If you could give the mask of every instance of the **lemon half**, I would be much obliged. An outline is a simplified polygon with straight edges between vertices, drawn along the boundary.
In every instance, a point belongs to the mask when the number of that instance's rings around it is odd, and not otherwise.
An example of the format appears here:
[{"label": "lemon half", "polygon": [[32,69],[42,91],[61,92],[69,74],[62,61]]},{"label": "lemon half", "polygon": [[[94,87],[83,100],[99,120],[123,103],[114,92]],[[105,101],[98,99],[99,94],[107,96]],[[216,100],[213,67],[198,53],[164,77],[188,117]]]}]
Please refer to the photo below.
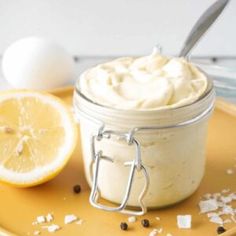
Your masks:
[{"label": "lemon half", "polygon": [[10,91],[0,93],[0,181],[21,187],[26,187],[36,185],[48,181],[61,171],[69,159],[75,147],[77,138],[77,128],[72,115],[68,107],[58,98],[50,94],[32,91],[22,91]]}]

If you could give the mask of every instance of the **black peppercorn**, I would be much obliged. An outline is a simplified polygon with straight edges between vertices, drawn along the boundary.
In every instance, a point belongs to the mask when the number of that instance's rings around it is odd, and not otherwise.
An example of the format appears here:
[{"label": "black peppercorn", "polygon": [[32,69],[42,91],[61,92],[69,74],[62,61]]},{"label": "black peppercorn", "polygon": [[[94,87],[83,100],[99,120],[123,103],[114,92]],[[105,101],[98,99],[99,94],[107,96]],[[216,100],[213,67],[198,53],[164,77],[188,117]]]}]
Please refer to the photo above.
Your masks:
[{"label": "black peppercorn", "polygon": [[224,227],[220,226],[217,228],[217,234],[221,234],[227,231],[226,230]]},{"label": "black peppercorn", "polygon": [[78,194],[79,193],[81,192],[81,186],[79,185],[75,185],[73,188],[74,193]]},{"label": "black peppercorn", "polygon": [[128,228],[128,224],[124,222],[121,222],[120,226],[121,230],[127,230]]},{"label": "black peppercorn", "polygon": [[142,226],[145,227],[149,227],[150,225],[149,220],[147,219],[143,219],[141,222]]}]

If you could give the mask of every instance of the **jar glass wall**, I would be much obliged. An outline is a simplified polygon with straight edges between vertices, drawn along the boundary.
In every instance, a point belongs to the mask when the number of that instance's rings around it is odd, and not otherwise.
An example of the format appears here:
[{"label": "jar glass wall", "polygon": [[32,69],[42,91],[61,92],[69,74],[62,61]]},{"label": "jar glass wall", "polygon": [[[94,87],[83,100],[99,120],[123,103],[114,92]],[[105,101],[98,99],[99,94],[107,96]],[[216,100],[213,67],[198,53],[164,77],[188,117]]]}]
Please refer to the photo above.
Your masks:
[{"label": "jar glass wall", "polygon": [[[88,182],[91,187],[94,177],[90,168],[95,154],[101,151],[103,157],[99,164],[99,172],[97,178],[98,187],[102,197],[110,201],[117,203],[122,203],[127,187],[131,165],[124,165],[129,161],[133,161],[137,155],[137,149],[135,145],[130,145],[130,137],[135,139],[140,147],[141,161],[147,172],[149,179],[149,183],[148,188],[143,200],[144,205],[151,208],[162,207],[176,203],[190,196],[198,187],[204,174],[205,162],[205,151],[208,119],[212,111],[215,97],[214,90],[211,81],[209,80],[207,91],[196,101],[191,104],[176,108],[150,111],[131,111],[114,109],[97,104],[91,101],[80,92],[79,81],[76,86],[74,97],[74,105],[76,114],[79,119],[85,172]],[[130,194],[127,205],[136,207],[140,206],[139,197],[142,192],[145,185],[145,176],[143,171],[135,171]],[[105,131],[114,131],[116,135],[101,136]],[[94,148],[91,144],[91,138],[95,135]]]}]

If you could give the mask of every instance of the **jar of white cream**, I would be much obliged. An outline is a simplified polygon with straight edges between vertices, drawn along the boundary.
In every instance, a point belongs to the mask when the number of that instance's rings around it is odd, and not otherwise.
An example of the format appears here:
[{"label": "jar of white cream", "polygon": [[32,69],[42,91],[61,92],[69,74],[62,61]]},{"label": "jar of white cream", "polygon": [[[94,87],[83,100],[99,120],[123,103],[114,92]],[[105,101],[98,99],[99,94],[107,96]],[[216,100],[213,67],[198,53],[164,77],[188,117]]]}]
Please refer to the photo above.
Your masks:
[{"label": "jar of white cream", "polygon": [[[149,56],[138,58],[127,57],[114,60],[97,66],[84,72],[77,82],[74,97],[74,107],[80,122],[80,129],[85,172],[87,180],[91,187],[90,203],[97,208],[112,211],[118,211],[138,215],[144,214],[148,208],[158,208],[174,204],[190,196],[198,187],[204,174],[205,160],[205,150],[208,119],[213,109],[215,96],[211,80],[201,71],[183,58],[169,58],[156,53]],[[99,196],[119,205],[114,207],[100,203]]]}]

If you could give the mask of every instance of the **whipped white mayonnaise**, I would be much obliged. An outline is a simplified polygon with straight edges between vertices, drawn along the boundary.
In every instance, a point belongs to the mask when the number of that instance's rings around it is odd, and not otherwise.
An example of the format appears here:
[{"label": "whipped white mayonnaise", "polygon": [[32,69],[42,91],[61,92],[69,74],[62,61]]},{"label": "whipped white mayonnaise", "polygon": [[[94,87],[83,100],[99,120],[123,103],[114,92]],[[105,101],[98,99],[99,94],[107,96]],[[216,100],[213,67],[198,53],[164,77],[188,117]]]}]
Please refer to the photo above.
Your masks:
[{"label": "whipped white mayonnaise", "polygon": [[[103,158],[99,163],[98,185],[102,197],[116,203],[122,203],[130,174],[130,167],[125,164],[135,159],[138,149],[140,151],[141,159],[149,177],[149,186],[143,201],[146,207],[161,207],[173,204],[182,200],[191,195],[198,187],[204,174],[205,160],[205,149],[207,128],[209,113],[197,122],[177,127],[176,124],[198,116],[204,112],[210,107],[214,99],[213,89],[210,95],[200,99],[201,95],[207,95],[206,90],[208,81],[205,75],[193,65],[182,58],[169,58],[154,52],[151,56],[137,58],[129,57],[117,59],[97,66],[83,73],[78,82],[79,94],[75,93],[75,107],[79,112],[81,138],[85,171],[88,182],[91,186],[94,179],[91,174],[91,164],[94,160],[94,150],[97,154],[100,150],[104,156],[109,157],[112,162]],[[129,206],[140,206],[139,198],[145,184],[145,177],[142,171],[136,171],[132,185],[131,194],[128,201]],[[131,146],[117,134],[124,133],[128,134],[132,133],[139,144],[139,149],[135,148],[134,142]],[[93,149],[91,145],[91,137],[102,131],[110,130],[113,135],[100,138],[96,140]],[[136,127],[165,126],[170,125],[176,128],[158,129],[143,129],[139,132],[130,132]],[[114,109],[105,109],[101,106],[95,106],[83,97],[81,93],[94,102],[113,108],[120,108],[118,112]],[[181,109],[172,110],[163,108],[179,107],[196,101],[199,97],[199,101]]]},{"label": "whipped white mayonnaise", "polygon": [[200,70],[183,58],[169,58],[154,51],[150,56],[140,57],[141,58],[126,57],[117,59],[97,66],[85,72],[82,75],[80,79],[80,90],[86,97],[95,102],[103,105],[120,109],[143,110],[151,110],[174,107],[178,107],[187,104],[189,104],[196,100],[205,92],[207,85],[207,78]]}]

